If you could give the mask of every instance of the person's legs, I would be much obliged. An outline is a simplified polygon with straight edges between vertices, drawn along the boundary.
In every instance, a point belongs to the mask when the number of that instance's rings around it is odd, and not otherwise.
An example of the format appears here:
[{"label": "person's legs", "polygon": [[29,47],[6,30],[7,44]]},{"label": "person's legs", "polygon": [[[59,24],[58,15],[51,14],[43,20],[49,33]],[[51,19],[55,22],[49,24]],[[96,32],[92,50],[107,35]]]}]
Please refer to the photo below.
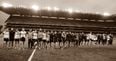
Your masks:
[{"label": "person's legs", "polygon": [[24,49],[25,41],[25,37],[22,38],[23,47]]},{"label": "person's legs", "polygon": [[14,46],[16,49],[17,45],[17,39],[15,39],[14,42]]},{"label": "person's legs", "polygon": [[30,45],[32,46],[29,47],[33,48],[34,44],[34,40],[32,38],[31,43]]},{"label": "person's legs", "polygon": [[100,46],[100,39],[98,39],[98,43]]},{"label": "person's legs", "polygon": [[111,40],[110,39],[109,44],[112,45],[113,40]]},{"label": "person's legs", "polygon": [[3,47],[7,47],[8,43],[8,38],[4,38],[4,42],[6,43],[3,43]]},{"label": "person's legs", "polygon": [[28,39],[28,48],[31,48],[31,39]]},{"label": "person's legs", "polygon": [[87,40],[87,44],[89,47],[89,42],[91,41]]},{"label": "person's legs", "polygon": [[75,46],[78,46],[78,40],[75,40]]},{"label": "person's legs", "polygon": [[14,40],[11,41],[12,49],[14,46]]},{"label": "person's legs", "polygon": [[105,40],[102,40],[102,44],[104,45],[105,44]]},{"label": "person's legs", "polygon": [[17,39],[17,48],[19,48],[19,39]]},{"label": "person's legs", "polygon": [[39,48],[41,48],[41,44],[42,40],[43,39],[39,38],[39,44],[38,42]]}]

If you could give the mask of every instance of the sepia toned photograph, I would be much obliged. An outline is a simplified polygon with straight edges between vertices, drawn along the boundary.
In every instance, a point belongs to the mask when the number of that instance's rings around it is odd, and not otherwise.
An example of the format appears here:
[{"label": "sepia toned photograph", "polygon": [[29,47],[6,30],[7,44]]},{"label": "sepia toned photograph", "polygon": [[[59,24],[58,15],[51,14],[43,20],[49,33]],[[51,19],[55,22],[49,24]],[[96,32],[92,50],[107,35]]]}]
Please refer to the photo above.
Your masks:
[{"label": "sepia toned photograph", "polygon": [[116,0],[0,0],[0,61],[116,61]]}]

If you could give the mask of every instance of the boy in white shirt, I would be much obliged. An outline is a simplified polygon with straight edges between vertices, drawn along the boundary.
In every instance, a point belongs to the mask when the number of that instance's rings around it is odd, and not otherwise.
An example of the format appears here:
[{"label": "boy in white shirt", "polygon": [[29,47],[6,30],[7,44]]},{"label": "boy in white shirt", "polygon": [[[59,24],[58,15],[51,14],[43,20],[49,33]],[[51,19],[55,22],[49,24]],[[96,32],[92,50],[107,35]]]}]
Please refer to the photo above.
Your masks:
[{"label": "boy in white shirt", "polygon": [[9,32],[7,28],[3,33],[3,36],[5,43],[6,48],[8,46],[9,36]]},{"label": "boy in white shirt", "polygon": [[32,48],[33,43],[33,39],[32,41],[33,33],[31,28],[28,33],[28,48]]},{"label": "boy in white shirt", "polygon": [[42,47],[43,43],[43,39],[42,41],[43,36],[43,32],[40,30],[39,29],[38,36],[38,41],[39,47]]},{"label": "boy in white shirt", "polygon": [[34,31],[33,31],[32,35],[32,39],[33,43],[32,46],[36,45],[38,42],[38,35],[36,30]]},{"label": "boy in white shirt", "polygon": [[48,30],[46,33],[46,46],[47,48],[50,43],[50,34]]},{"label": "boy in white shirt", "polygon": [[47,40],[46,35],[47,35],[45,31],[43,33],[43,39],[42,37],[43,43],[43,47],[45,47],[46,43],[46,38]]},{"label": "boy in white shirt", "polygon": [[15,32],[15,38],[14,36],[15,40],[15,47],[18,47],[19,46],[20,34],[19,30],[17,28]]},{"label": "boy in white shirt", "polygon": [[26,32],[24,28],[23,28],[21,32],[20,30],[21,36],[21,40],[23,44],[23,48],[24,47],[26,36]]}]

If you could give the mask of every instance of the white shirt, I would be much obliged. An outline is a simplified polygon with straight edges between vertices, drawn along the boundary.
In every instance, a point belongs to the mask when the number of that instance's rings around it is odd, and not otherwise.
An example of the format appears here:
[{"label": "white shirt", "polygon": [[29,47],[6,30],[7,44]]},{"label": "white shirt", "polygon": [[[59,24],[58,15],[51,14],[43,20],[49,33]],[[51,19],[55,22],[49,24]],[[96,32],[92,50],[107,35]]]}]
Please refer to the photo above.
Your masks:
[{"label": "white shirt", "polygon": [[107,40],[110,40],[110,35],[107,35]]},{"label": "white shirt", "polygon": [[15,33],[15,39],[19,39],[20,37],[20,33],[21,32],[17,31]]},{"label": "white shirt", "polygon": [[62,35],[61,33],[62,37],[66,38],[66,33],[62,33]]},{"label": "white shirt", "polygon": [[76,34],[76,40],[79,40],[79,36],[80,35]]},{"label": "white shirt", "polygon": [[92,34],[87,34],[87,40],[91,39]]},{"label": "white shirt", "polygon": [[92,40],[97,40],[97,36],[96,35],[92,35]]},{"label": "white shirt", "polygon": [[37,33],[35,32],[33,32],[33,39],[37,39],[38,37]]},{"label": "white shirt", "polygon": [[26,31],[21,31],[20,34],[21,32],[21,37],[26,37]]},{"label": "white shirt", "polygon": [[4,33],[4,37],[3,35],[4,38],[9,38],[9,32],[7,31],[2,32]]},{"label": "white shirt", "polygon": [[92,34],[88,34],[87,37],[87,39],[97,40],[97,36]]},{"label": "white shirt", "polygon": [[41,39],[46,40],[46,33],[43,33],[43,38]]},{"label": "white shirt", "polygon": [[38,38],[43,38],[43,32],[38,32]]},{"label": "white shirt", "polygon": [[28,38],[31,39],[32,39],[33,35],[33,33],[32,32],[28,32]]},{"label": "white shirt", "polygon": [[104,33],[103,35],[103,39],[106,39],[106,35]]},{"label": "white shirt", "polygon": [[50,39],[50,35],[48,34],[46,34],[46,41],[49,41]]}]

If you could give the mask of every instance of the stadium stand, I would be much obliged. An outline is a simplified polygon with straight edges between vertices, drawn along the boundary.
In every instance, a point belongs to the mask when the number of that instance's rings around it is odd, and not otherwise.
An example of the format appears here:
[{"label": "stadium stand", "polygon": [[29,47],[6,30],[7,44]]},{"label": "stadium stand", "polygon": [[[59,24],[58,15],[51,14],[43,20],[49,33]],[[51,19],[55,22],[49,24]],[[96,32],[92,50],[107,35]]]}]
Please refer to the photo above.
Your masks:
[{"label": "stadium stand", "polygon": [[8,14],[10,14],[10,16],[6,21],[6,27],[22,28],[33,28],[40,29],[38,28],[50,29],[65,30],[79,30],[94,31],[110,31],[112,32],[116,31],[116,20],[115,22],[116,16],[114,15],[113,15],[105,17],[99,14],[87,13],[75,13],[69,14],[68,12],[62,11],[52,11],[44,10],[40,10],[36,12],[33,12],[31,9],[18,7],[14,8],[6,8],[0,7],[0,10]]}]

